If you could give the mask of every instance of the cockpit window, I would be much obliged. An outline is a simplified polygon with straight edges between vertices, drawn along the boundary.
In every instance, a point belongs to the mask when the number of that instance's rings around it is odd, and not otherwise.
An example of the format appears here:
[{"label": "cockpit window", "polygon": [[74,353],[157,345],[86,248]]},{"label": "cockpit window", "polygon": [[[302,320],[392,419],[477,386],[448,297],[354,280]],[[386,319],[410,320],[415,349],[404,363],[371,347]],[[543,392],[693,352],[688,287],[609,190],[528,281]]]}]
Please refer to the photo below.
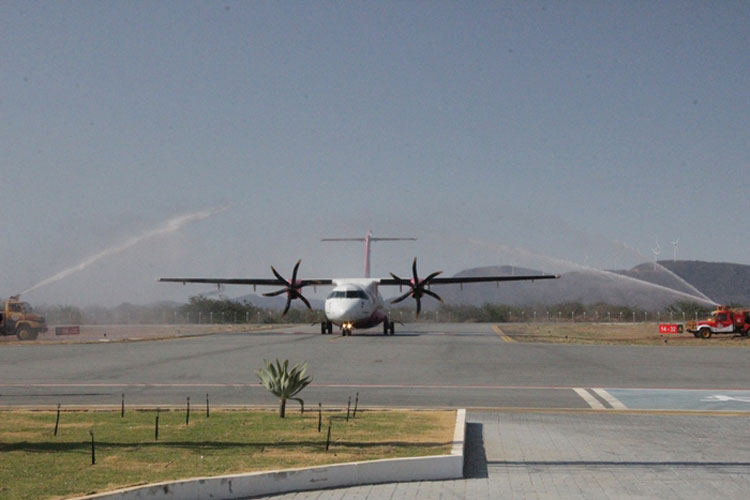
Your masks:
[{"label": "cockpit window", "polygon": [[367,300],[368,298],[365,292],[361,290],[334,290],[329,294],[327,298],[341,298],[358,299],[362,299]]}]

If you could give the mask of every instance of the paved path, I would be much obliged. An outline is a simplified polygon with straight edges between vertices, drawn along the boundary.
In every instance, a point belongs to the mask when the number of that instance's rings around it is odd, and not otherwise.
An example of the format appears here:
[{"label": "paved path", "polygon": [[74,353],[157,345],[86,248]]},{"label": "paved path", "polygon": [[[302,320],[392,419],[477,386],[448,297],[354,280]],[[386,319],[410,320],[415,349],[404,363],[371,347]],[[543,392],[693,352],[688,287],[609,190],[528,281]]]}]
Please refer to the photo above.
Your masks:
[{"label": "paved path", "polygon": [[293,493],[265,498],[297,500],[328,499],[483,499],[498,498],[521,499],[593,499],[651,498],[674,499],[694,498],[729,499],[746,498],[750,487],[750,416],[631,414],[607,412],[586,413],[480,412],[474,411],[468,415],[466,479],[454,481],[426,482],[375,485],[310,492]]}]

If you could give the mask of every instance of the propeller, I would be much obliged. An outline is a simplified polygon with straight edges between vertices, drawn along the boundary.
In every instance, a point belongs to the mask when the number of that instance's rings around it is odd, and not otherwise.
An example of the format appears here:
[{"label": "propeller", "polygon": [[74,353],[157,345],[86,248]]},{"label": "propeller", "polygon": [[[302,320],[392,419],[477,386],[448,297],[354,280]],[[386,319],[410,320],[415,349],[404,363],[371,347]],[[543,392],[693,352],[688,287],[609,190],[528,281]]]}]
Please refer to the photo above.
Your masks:
[{"label": "propeller", "polygon": [[409,297],[413,297],[416,301],[417,309],[416,315],[418,316],[421,310],[421,299],[424,295],[428,295],[442,302],[443,302],[441,297],[427,288],[432,280],[437,276],[443,272],[441,271],[435,272],[420,280],[418,276],[417,267],[417,258],[415,257],[412,267],[413,280],[409,280],[399,277],[392,273],[389,274],[401,285],[410,287],[408,291],[390,302],[397,303],[402,301]]},{"label": "propeller", "polygon": [[285,308],[282,314],[283,317],[289,310],[292,300],[299,299],[311,310],[312,310],[311,306],[307,299],[301,294],[300,290],[304,286],[301,282],[297,280],[297,274],[301,261],[299,259],[294,267],[291,281],[287,281],[272,265],[271,267],[272,271],[276,278],[286,284],[285,288],[272,292],[262,294],[267,297],[271,297],[280,295],[283,293],[287,293],[287,299]]}]

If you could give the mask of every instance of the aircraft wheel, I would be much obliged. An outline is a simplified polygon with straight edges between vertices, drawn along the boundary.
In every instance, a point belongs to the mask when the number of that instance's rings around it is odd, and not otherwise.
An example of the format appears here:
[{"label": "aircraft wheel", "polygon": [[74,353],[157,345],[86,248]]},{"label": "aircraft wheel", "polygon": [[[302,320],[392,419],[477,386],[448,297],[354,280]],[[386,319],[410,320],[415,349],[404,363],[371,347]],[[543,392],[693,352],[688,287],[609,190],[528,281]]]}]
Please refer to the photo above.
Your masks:
[{"label": "aircraft wheel", "polygon": [[383,322],[383,333],[384,335],[388,335],[389,333],[389,323],[387,319]]},{"label": "aircraft wheel", "polygon": [[321,322],[320,327],[321,325],[321,334],[324,335],[327,333],[326,323],[325,322]]},{"label": "aircraft wheel", "polygon": [[326,326],[327,332],[329,335],[332,334],[333,330],[333,325],[331,321],[326,321]]},{"label": "aircraft wheel", "polygon": [[389,324],[389,331],[390,335],[394,335],[395,331],[394,321],[390,321]]}]

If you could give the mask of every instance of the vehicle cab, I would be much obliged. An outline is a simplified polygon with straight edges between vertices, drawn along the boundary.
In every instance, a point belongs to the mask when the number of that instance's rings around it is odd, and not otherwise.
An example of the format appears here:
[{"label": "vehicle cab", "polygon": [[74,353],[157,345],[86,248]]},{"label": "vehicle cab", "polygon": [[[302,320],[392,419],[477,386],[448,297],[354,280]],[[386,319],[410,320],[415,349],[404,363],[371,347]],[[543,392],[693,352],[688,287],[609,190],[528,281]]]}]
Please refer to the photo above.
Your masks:
[{"label": "vehicle cab", "polygon": [[710,318],[704,322],[699,322],[698,327],[700,327],[702,323],[711,328],[713,333],[732,332],[734,328],[734,319],[732,313],[728,308],[720,307],[720,308],[712,312]]}]

